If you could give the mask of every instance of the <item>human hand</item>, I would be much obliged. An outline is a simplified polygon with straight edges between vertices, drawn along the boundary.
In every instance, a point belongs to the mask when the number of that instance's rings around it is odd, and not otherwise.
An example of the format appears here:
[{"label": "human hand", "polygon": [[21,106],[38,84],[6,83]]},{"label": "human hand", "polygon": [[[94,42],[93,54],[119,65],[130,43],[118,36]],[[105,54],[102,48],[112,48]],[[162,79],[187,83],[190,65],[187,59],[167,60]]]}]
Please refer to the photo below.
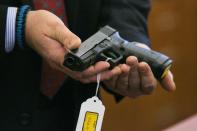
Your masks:
[{"label": "human hand", "polygon": [[56,16],[48,11],[42,10],[38,10],[36,11],[32,11],[28,12],[26,21],[25,30],[25,37],[27,45],[33,49],[52,67],[63,72],[69,76],[84,83],[96,82],[96,74],[103,72],[106,75],[102,75],[102,80],[106,80],[106,79],[111,77],[117,73],[115,72],[116,73],[110,71],[104,72],[110,67],[109,63],[105,62],[99,62],[82,72],[78,72],[72,71],[67,68],[63,66],[64,57],[68,52],[68,51],[79,47],[81,42],[81,40],[65,26],[61,19],[60,19]]},{"label": "human hand", "polygon": [[[143,62],[138,62],[138,59],[134,56],[129,56],[127,59],[125,64],[122,64],[118,66],[121,71],[121,73],[120,74],[113,77],[113,78],[106,81],[104,81],[104,84],[110,89],[115,92],[124,96],[127,96],[132,98],[136,98],[143,95],[147,95],[152,93],[156,87],[157,83],[157,81],[152,72],[150,67],[147,63]],[[173,76],[171,72],[170,70],[161,82],[162,87],[168,91],[173,91],[176,89],[175,84],[173,80]],[[143,48],[149,49],[150,48],[143,44],[139,44],[137,45]]]}]

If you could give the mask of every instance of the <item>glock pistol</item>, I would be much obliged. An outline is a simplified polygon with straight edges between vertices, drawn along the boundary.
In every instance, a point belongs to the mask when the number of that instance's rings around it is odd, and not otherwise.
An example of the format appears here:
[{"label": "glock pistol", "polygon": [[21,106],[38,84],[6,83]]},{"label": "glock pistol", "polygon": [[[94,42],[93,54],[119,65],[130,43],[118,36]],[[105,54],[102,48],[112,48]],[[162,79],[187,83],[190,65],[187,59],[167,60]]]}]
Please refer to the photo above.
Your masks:
[{"label": "glock pistol", "polygon": [[105,61],[107,58],[110,65],[111,69],[112,68],[117,65],[125,62],[126,58],[129,56],[135,56],[137,57],[139,61],[143,61],[147,63],[148,63],[152,70],[154,75],[158,80],[162,80],[162,79],[167,73],[171,66],[172,62],[172,60],[167,56],[158,52],[151,50],[145,49],[136,45],[138,43],[136,42],[129,42],[120,37],[119,33],[116,30],[109,26],[105,26],[81,44],[79,48],[70,52],[66,55],[65,54],[64,65],[65,66],[74,71],[82,71],[99,61]]}]

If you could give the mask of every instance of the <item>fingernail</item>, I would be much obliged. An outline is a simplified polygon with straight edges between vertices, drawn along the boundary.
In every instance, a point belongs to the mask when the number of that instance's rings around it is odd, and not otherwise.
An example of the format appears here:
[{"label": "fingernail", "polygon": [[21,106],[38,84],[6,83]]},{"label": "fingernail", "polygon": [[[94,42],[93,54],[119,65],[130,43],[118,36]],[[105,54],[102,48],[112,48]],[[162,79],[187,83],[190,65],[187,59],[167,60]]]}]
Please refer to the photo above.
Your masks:
[{"label": "fingernail", "polygon": [[[148,69],[146,65],[148,64],[144,63],[141,63],[140,70],[141,73],[145,73],[149,70]],[[143,64],[143,65],[142,66],[142,64]]]},{"label": "fingernail", "polygon": [[79,47],[81,42],[82,41],[78,38],[73,38],[70,42],[70,44],[68,45],[70,49],[74,49]]},{"label": "fingernail", "polygon": [[138,63],[138,59],[136,57],[132,56],[130,56],[128,62],[128,63],[131,67],[136,65]]},{"label": "fingernail", "polygon": [[174,91],[176,90],[176,85],[174,81],[174,77],[172,73],[171,72],[169,73],[172,80],[172,88],[169,90]]},{"label": "fingernail", "polygon": [[109,69],[110,65],[107,61],[106,63],[106,64]]}]

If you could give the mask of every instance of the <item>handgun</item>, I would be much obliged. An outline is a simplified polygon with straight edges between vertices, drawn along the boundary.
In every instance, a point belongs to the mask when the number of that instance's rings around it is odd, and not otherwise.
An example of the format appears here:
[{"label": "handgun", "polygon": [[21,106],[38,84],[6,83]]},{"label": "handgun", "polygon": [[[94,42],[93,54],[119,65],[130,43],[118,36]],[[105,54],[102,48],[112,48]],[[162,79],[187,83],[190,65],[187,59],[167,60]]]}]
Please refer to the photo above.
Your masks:
[{"label": "handgun", "polygon": [[137,42],[129,42],[125,39],[121,38],[118,31],[109,26],[104,26],[104,27],[90,37],[82,43],[78,49],[71,51],[67,54],[65,56],[63,65],[74,71],[82,71],[99,61],[105,61],[107,58],[110,65],[111,69],[112,68],[118,65],[118,64],[125,63],[127,57],[130,56],[136,56],[140,62],[143,61],[147,63],[151,68],[154,75],[158,80],[162,80],[165,76],[170,68],[172,64],[172,59],[171,59],[167,56],[161,53],[151,50],[150,50],[137,46]]}]

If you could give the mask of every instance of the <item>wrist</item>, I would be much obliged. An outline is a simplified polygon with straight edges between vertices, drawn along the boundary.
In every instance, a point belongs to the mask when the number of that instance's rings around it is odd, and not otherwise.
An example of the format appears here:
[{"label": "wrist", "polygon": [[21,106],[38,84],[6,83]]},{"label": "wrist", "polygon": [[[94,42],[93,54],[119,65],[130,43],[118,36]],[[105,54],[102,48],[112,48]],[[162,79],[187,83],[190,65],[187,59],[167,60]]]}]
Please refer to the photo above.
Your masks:
[{"label": "wrist", "polygon": [[25,34],[24,38],[25,36],[25,42],[27,45],[28,46],[32,48],[31,43],[32,41],[30,33],[31,29],[31,24],[33,16],[35,11],[29,11],[26,16],[26,20],[25,27],[26,27],[24,31],[24,36]]}]

